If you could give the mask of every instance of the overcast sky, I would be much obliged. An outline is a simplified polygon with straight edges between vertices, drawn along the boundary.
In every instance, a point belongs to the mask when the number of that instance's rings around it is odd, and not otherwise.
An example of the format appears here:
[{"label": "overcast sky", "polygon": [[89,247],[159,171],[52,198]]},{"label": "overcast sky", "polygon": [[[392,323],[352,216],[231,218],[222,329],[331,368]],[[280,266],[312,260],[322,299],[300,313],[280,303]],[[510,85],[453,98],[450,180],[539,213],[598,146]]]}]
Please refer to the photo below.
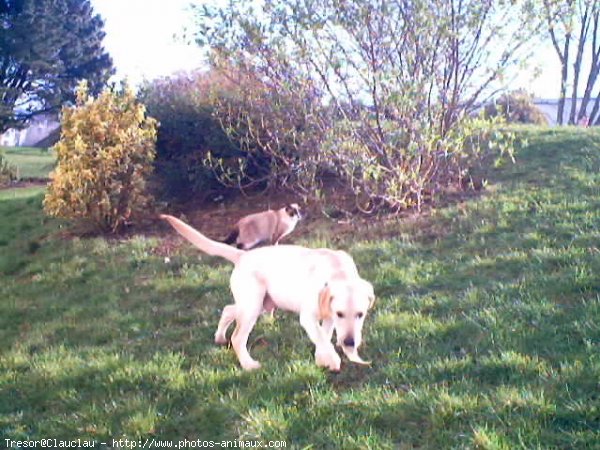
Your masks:
[{"label": "overcast sky", "polygon": [[[182,38],[187,30],[194,29],[192,13],[189,8],[190,3],[212,2],[216,0],[91,0],[95,10],[104,18],[106,35],[105,46],[113,58],[118,78],[127,77],[132,84],[137,84],[144,79],[152,79],[179,71],[191,70],[204,66],[203,52],[198,46]],[[530,68],[522,72],[509,88],[524,88],[541,98],[556,98],[559,90],[560,76],[557,58],[550,45],[539,47],[529,63]],[[538,68],[539,76],[534,76],[534,67]]]},{"label": "overcast sky", "polygon": [[204,63],[202,50],[195,44],[186,42],[182,37],[187,29],[193,28],[193,16],[188,7],[190,0],[91,0],[93,7],[105,20],[105,47],[112,56],[119,78],[126,77],[135,85],[144,79],[151,79],[181,70],[189,70],[202,67]]}]

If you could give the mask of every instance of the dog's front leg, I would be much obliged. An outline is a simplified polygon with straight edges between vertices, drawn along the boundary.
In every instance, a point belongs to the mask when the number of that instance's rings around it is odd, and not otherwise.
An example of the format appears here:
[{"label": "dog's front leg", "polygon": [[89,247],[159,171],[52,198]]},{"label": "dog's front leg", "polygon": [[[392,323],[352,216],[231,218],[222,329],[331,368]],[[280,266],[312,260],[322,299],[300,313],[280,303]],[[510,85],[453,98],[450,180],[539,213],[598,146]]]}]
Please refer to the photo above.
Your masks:
[{"label": "dog's front leg", "polygon": [[334,329],[334,324],[332,319],[325,319],[324,321],[323,319],[321,326],[325,335],[326,341],[330,342],[332,338]]},{"label": "dog's front leg", "polygon": [[[300,314],[300,323],[307,333],[312,342],[315,344],[315,354],[316,364],[322,367],[326,367],[330,370],[336,372],[340,370],[341,366],[341,359],[331,342],[331,332],[323,329],[319,323],[317,317],[313,314],[308,312]],[[329,339],[326,337],[329,333]]]},{"label": "dog's front leg", "polygon": [[326,367],[330,370],[334,372],[339,372],[341,368],[341,359],[331,344],[321,347],[317,346],[315,350],[315,360],[317,365],[321,367]]}]

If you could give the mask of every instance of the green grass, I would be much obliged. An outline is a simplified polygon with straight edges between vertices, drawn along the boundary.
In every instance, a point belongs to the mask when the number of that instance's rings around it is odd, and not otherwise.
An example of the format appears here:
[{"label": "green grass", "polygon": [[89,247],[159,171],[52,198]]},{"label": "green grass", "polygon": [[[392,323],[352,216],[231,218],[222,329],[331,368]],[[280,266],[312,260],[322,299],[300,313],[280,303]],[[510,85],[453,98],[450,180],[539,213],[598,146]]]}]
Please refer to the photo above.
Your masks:
[{"label": "green grass", "polygon": [[19,180],[46,179],[53,168],[55,163],[55,155],[49,150],[40,148],[28,147],[0,147],[0,152],[4,153],[8,162],[17,168],[17,176]]},{"label": "green grass", "polygon": [[340,374],[330,374],[314,366],[312,347],[293,314],[278,313],[275,321],[263,317],[250,337],[251,353],[264,364],[262,370],[248,374],[239,369],[233,351],[211,344],[221,308],[231,300],[227,285],[231,266],[187,248],[167,262],[155,252],[158,240],[139,236],[122,242],[97,239],[60,240],[61,223],[41,216],[41,189],[0,191],[0,437],[13,439],[86,438],[103,442],[115,438],[287,440],[288,448],[418,448],[543,449],[600,448],[600,134],[597,130],[521,128],[530,145],[519,152],[518,163],[492,173],[489,191],[479,198],[440,210],[416,223],[398,225],[396,239],[367,240],[365,236],[341,244],[354,255],[362,275],[373,282],[379,298],[365,325],[363,357],[373,361],[372,368],[345,364]]}]

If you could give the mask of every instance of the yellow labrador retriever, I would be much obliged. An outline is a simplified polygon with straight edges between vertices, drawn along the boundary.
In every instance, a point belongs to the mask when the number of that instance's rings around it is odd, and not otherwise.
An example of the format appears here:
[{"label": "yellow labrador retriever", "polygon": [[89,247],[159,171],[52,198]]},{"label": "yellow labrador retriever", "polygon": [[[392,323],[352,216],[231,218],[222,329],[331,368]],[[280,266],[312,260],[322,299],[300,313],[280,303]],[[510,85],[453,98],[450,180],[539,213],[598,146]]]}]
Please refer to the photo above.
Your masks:
[{"label": "yellow labrador retriever", "polygon": [[315,346],[316,364],[338,372],[341,366],[341,360],[331,341],[335,329],[337,342],[350,361],[362,364],[369,364],[361,359],[357,350],[362,341],[362,328],[368,310],[374,302],[374,292],[371,283],[361,278],[351,256],[345,252],[326,249],[313,249],[289,245],[268,246],[248,251],[238,249],[210,239],[180,220],[170,215],[159,216],[167,220],[177,232],[205,253],[222,257],[232,262],[235,266],[230,278],[230,286],[235,303],[224,307],[215,336],[215,343],[222,344],[227,343],[226,332],[231,323],[237,322],[230,341],[242,367],[247,370],[257,369],[261,364],[252,358],[247,349],[247,339],[262,311],[276,307],[299,314],[300,323]]}]

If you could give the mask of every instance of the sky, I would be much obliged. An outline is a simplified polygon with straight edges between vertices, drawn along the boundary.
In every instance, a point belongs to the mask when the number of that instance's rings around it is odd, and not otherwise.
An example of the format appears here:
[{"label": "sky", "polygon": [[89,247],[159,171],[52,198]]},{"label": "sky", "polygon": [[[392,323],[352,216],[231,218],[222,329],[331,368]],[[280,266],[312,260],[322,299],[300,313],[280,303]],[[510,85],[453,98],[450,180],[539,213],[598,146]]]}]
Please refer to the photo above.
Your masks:
[{"label": "sky", "polygon": [[183,37],[186,31],[193,28],[193,15],[189,8],[190,0],[91,0],[94,10],[105,19],[105,47],[112,57],[117,71],[117,78],[126,78],[135,86],[145,79],[149,80],[179,71],[187,71],[205,66],[202,48],[193,43],[187,42]]},{"label": "sky", "polygon": [[[183,38],[187,30],[194,30],[193,14],[189,7],[191,2],[198,3],[209,2],[215,0],[91,0],[93,7],[105,20],[105,47],[112,57],[117,71],[116,79],[126,78],[134,85],[138,85],[141,81],[169,75],[179,71],[189,71],[206,66],[203,50],[194,43]],[[523,88],[540,98],[557,98],[560,84],[560,71],[557,57],[550,44],[537,48],[534,55],[528,62],[529,68],[508,78],[511,79],[510,89]]]}]

